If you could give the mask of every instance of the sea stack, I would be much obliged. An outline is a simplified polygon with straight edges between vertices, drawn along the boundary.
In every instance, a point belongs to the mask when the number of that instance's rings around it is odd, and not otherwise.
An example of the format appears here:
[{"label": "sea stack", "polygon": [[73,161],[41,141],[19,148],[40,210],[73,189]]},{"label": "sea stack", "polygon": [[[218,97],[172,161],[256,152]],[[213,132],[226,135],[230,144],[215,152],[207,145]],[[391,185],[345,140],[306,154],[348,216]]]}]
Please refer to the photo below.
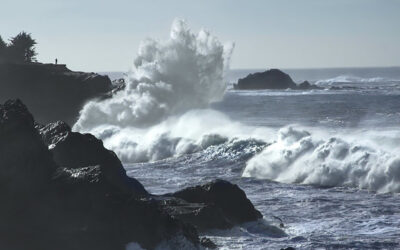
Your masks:
[{"label": "sea stack", "polygon": [[269,89],[273,89],[277,90],[282,89],[300,89],[302,90],[307,89],[317,89],[318,87],[309,83],[308,81],[304,81],[304,82],[298,85],[293,81],[291,77],[287,74],[278,69],[271,69],[266,71],[250,74],[244,78],[238,80],[238,84],[234,84],[234,88],[238,90],[250,90]]}]

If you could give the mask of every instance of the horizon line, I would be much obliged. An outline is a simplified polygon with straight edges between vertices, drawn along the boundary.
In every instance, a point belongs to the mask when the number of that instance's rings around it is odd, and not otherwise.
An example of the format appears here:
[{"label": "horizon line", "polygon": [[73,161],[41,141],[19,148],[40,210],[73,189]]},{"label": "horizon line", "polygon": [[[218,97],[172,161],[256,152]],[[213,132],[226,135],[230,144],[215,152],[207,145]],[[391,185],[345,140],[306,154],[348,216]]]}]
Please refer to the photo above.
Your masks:
[{"label": "horizon line", "polygon": [[[229,69],[229,71],[238,70],[266,70],[271,69],[292,70],[313,70],[334,69],[365,69],[394,68],[399,68],[400,70],[400,65],[396,66],[344,66],[324,67],[287,67],[289,68],[283,67],[279,67],[251,68],[233,68]],[[99,71],[95,71],[93,72],[102,73],[112,73],[127,72],[129,71],[111,70],[107,71],[105,70],[101,70]]]}]

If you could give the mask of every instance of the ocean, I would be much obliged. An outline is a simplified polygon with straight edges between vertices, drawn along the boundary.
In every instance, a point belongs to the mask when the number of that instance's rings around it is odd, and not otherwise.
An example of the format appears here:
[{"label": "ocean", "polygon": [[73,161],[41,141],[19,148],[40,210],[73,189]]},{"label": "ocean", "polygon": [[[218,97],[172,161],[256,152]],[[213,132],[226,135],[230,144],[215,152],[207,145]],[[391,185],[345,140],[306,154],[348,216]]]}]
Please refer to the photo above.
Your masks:
[{"label": "ocean", "polygon": [[[124,161],[128,174],[142,182],[150,192],[160,194],[203,183],[216,178],[226,179],[240,186],[265,217],[262,221],[242,225],[226,231],[213,231],[204,233],[219,245],[220,249],[278,249],[290,246],[299,249],[400,249],[400,155],[400,67],[386,68],[363,68],[283,70],[297,82],[307,80],[323,88],[316,90],[265,90],[247,91],[235,90],[229,85],[221,100],[212,103],[208,109],[191,110],[168,131],[173,134],[184,129],[188,135],[178,134],[172,138],[194,138],[202,148],[189,151],[163,152],[165,147],[179,147],[166,137],[153,141],[147,154],[159,154],[155,157],[143,157],[136,163],[132,163],[131,156],[111,146]],[[252,72],[262,71],[261,70],[231,70],[226,75],[227,82],[232,83]],[[201,137],[190,135],[191,130],[196,134],[208,134]]]},{"label": "ocean", "polygon": [[153,194],[162,194],[221,178],[238,185],[264,216],[262,220],[238,226],[230,230],[204,232],[222,249],[279,249],[289,247],[300,249],[400,249],[400,155],[400,67],[380,68],[284,69],[297,83],[307,80],[321,88],[310,90],[234,90],[231,84],[250,73],[262,70],[228,70],[234,46],[229,43],[224,44],[204,29],[196,34],[181,20],[174,20],[168,40],[146,40],[141,44],[131,70],[124,74],[114,72],[109,74],[111,78],[125,77],[125,89],[115,93],[111,98],[90,101],[83,108],[73,130],[92,133],[104,142],[105,147],[115,152],[122,161],[129,176],[136,178]]}]

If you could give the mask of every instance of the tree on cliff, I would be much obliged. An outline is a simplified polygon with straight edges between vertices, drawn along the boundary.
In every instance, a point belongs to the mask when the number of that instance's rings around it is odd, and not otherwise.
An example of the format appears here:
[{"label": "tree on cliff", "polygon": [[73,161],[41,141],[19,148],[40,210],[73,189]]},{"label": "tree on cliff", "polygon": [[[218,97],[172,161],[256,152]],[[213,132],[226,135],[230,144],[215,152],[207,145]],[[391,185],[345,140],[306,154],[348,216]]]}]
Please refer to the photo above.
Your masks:
[{"label": "tree on cliff", "polygon": [[7,48],[7,57],[10,61],[19,63],[36,61],[36,56],[37,54],[35,50],[36,41],[32,38],[30,34],[23,31],[14,37],[10,39],[10,43]]}]

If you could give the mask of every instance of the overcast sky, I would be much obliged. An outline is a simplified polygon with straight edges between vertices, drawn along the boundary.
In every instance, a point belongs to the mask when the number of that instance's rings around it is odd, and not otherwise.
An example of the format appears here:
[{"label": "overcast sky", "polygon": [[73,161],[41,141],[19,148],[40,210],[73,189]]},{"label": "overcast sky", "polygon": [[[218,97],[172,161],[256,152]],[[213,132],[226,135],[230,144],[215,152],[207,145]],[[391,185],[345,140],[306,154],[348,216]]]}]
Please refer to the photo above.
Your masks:
[{"label": "overcast sky", "polygon": [[185,18],[194,31],[204,28],[210,31],[222,41],[234,41],[236,46],[232,60],[231,68],[291,68],[369,66],[400,66],[400,0],[237,0],[203,0],[199,1],[179,0],[114,0],[110,1],[92,0],[1,0],[0,11],[0,34],[5,40],[23,30],[31,33],[37,41],[38,60],[52,63],[57,56],[60,63],[66,63],[72,70],[93,71],[126,71],[132,63],[141,39],[148,37],[163,39],[168,37],[170,26],[174,18]]}]

